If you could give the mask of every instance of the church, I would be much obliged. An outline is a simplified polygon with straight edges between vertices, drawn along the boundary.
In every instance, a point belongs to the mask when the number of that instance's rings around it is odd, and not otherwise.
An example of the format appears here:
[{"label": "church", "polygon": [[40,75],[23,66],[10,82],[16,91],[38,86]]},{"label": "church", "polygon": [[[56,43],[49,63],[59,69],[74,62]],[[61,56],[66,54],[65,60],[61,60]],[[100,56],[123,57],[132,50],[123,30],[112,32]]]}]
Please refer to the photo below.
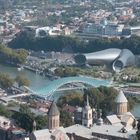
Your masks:
[{"label": "church", "polygon": [[111,115],[107,116],[104,120],[101,118],[102,114],[101,110],[97,116],[95,109],[92,109],[89,103],[88,96],[87,97],[86,103],[85,105],[80,111],[81,114],[78,114],[81,119],[81,120],[78,121],[82,123],[77,124],[64,128],[65,127],[60,127],[60,113],[57,107],[55,102],[53,101],[50,107],[48,114],[48,129],[36,130],[36,124],[34,121],[33,126],[33,130],[29,137],[30,140],[81,140],[98,140],[102,139],[115,140],[125,140],[132,139],[135,137],[136,131],[137,131],[135,127],[136,121],[134,116],[129,112],[128,111],[128,101],[123,92],[121,91],[120,91],[117,96],[114,102],[114,113]]},{"label": "church", "polygon": [[56,105],[55,101],[53,101],[50,107],[48,114],[48,127],[47,129],[37,130],[36,129],[36,122],[33,122],[33,130],[31,134],[29,135],[29,139],[32,140],[70,140],[68,136],[67,136],[64,128],[59,126],[60,122],[60,113],[57,106]]}]

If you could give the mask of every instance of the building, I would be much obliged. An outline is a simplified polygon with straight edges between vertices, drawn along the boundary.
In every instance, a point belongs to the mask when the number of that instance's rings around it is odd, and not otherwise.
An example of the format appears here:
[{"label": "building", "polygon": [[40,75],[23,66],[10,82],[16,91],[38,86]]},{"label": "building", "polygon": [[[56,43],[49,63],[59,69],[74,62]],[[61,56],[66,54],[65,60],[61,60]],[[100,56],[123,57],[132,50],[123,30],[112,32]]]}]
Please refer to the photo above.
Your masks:
[{"label": "building", "polygon": [[74,120],[75,124],[81,124],[87,127],[89,127],[93,126],[93,123],[97,122],[97,113],[95,109],[90,107],[89,102],[88,96],[87,95],[87,100],[85,105],[82,109],[82,107],[77,107],[77,108],[74,113]]},{"label": "building", "polygon": [[48,113],[48,127],[49,131],[51,129],[59,128],[59,123],[60,117],[59,119],[60,113],[54,101],[53,101],[50,107],[50,109]]},{"label": "building", "polygon": [[127,113],[127,105],[128,101],[125,96],[123,92],[124,91],[120,91],[118,95],[115,100],[115,111],[114,111],[116,115],[122,115],[126,113]]},{"label": "building", "polygon": [[74,122],[77,124],[82,124],[82,107],[77,107],[77,108],[74,113]]},{"label": "building", "polygon": [[40,37],[53,36],[66,35],[70,35],[72,32],[72,30],[67,27],[67,26],[62,28],[58,26],[54,27],[47,26],[45,27],[40,27],[35,29],[35,37]]},{"label": "building", "polygon": [[73,125],[66,128],[65,129],[66,132],[69,137],[71,137],[73,134],[74,140],[102,140],[100,139],[105,140],[130,140],[131,138],[133,139],[135,137],[136,131],[135,129],[127,130],[126,130],[121,126],[105,125],[107,124],[97,125],[93,125],[93,127],[89,128],[86,127],[78,124]]},{"label": "building", "polygon": [[93,121],[92,112],[93,114],[92,109],[89,104],[88,96],[87,95],[87,100],[86,104],[83,109],[82,112],[82,125],[86,126],[87,127],[91,127],[93,125]]},{"label": "building", "polygon": [[[77,124],[64,128],[59,126],[60,122],[60,114],[55,102],[53,101],[50,107],[48,114],[48,129],[36,130],[36,122],[34,121],[32,126],[33,126],[32,132],[29,135],[28,140],[80,140],[100,140],[100,139],[104,140],[108,139],[109,140],[129,140],[134,138],[137,130],[134,128],[135,118],[131,113],[127,111],[127,104],[128,102],[125,96],[122,91],[120,91],[117,96],[114,102],[114,114],[107,116],[105,120],[101,119],[102,113],[100,109],[99,113],[97,118],[97,114],[95,115],[96,111],[91,108],[89,104],[88,95],[85,105],[82,109],[82,112],[80,109],[81,115],[81,124]],[[0,129],[0,135],[2,140],[25,140],[25,135],[23,139],[19,139],[13,134],[19,134],[19,132],[10,131],[12,127],[11,126],[5,134],[2,130],[4,129]],[[7,122],[3,123],[2,123],[5,128],[7,124],[11,124]],[[96,115],[96,121],[93,120]],[[10,139],[6,139],[9,135]],[[1,117],[0,120],[2,120]]]},{"label": "building", "polygon": [[[99,114],[99,118],[98,116],[96,123],[95,121],[89,128],[89,121],[86,115],[86,126],[84,121],[84,124],[82,119],[82,125],[80,124],[76,124],[65,128],[65,130],[67,134],[71,139],[71,137],[75,140],[98,140],[102,139],[115,140],[129,140],[134,138],[137,130],[134,128],[135,118],[131,113],[127,111],[127,104],[128,102],[123,92],[121,91],[120,91],[117,96],[114,102],[114,106],[115,106],[114,110],[115,114],[114,114],[107,116],[105,120],[104,121],[101,117],[102,115],[100,110]],[[83,108],[84,113],[83,114],[87,115],[88,114],[90,109],[91,109],[88,102],[88,97],[86,106]],[[85,107],[87,107],[87,109],[85,109]]]},{"label": "building", "polygon": [[63,127],[60,127],[58,128],[50,130],[48,129],[37,130],[32,132],[29,137],[30,140],[70,140],[68,136],[66,135],[65,130]]},{"label": "building", "polygon": [[106,117],[105,122],[106,124],[116,126],[122,126],[121,121],[117,116],[118,115],[110,115]]},{"label": "building", "polygon": [[123,28],[124,30],[124,25],[122,24],[110,24],[106,25],[106,26],[104,30],[105,31],[104,34],[108,36],[121,36],[122,34]]},{"label": "building", "polygon": [[50,140],[70,140],[68,136],[66,135],[65,130],[64,128],[59,126],[60,122],[60,114],[55,102],[53,101],[50,107],[48,114],[48,129],[36,130],[36,124],[37,123],[33,122],[33,130],[31,134],[29,135],[29,139],[32,140],[47,140],[45,139]]},{"label": "building", "polygon": [[83,34],[85,34],[89,35],[87,34],[92,35],[98,35],[96,36],[101,35],[103,34],[103,29],[101,25],[99,24],[93,23],[90,23],[86,24],[83,28]]},{"label": "building", "polygon": [[9,119],[5,117],[1,116],[0,117],[0,140],[25,140],[26,134],[25,130],[14,126],[13,122]]},{"label": "building", "polygon": [[118,72],[122,70],[124,68],[130,66],[135,65],[135,57],[134,55],[130,50],[126,49],[122,49],[122,50],[115,48],[109,48],[111,49],[107,49],[100,51],[91,53],[81,54],[75,55],[74,58],[75,62],[79,65],[83,65],[87,64],[92,65],[103,65],[105,64],[111,66],[114,71]]},{"label": "building", "polygon": [[119,37],[123,34],[122,33],[124,26],[124,24],[120,24],[107,21],[104,17],[100,22],[101,23],[87,23],[81,27],[80,31],[82,32],[78,35],[80,36],[81,34],[81,36],[98,37],[96,36],[101,37]]}]

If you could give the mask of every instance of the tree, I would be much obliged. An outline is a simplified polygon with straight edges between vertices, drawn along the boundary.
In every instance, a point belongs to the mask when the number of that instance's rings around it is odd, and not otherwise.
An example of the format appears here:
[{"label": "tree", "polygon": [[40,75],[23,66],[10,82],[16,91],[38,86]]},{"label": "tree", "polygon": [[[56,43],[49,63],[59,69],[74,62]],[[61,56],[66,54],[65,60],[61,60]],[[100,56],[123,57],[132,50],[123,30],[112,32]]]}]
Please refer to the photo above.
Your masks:
[{"label": "tree", "polygon": [[78,38],[72,37],[62,36],[50,37],[52,36],[47,36],[43,38],[35,38],[33,33],[32,33],[28,31],[23,31],[25,32],[20,32],[8,45],[13,48],[23,48],[29,50],[29,49],[33,50],[42,51],[40,50],[49,51],[58,51],[60,52],[64,50],[64,48],[71,47],[73,51],[73,52],[84,53],[99,51],[104,50],[102,49],[116,48],[123,49],[127,49],[131,50],[134,54],[140,54],[140,37],[133,35],[129,38],[120,38],[122,39],[114,38],[113,39],[107,38],[94,38],[89,40],[89,42],[87,42],[84,40]]},{"label": "tree", "polygon": [[14,82],[14,81],[8,74],[4,73],[1,73],[0,71],[0,87],[6,89],[10,88],[13,84]]},{"label": "tree", "polygon": [[35,114],[31,112],[30,108],[26,105],[20,105],[19,112],[15,112],[12,114],[12,118],[16,121],[17,125],[23,128],[27,131],[30,131],[30,133],[33,129],[33,122],[35,119],[36,123],[36,127],[37,129],[41,129],[45,127],[46,125],[47,127],[47,116],[43,116],[41,115],[35,116]]},{"label": "tree", "polygon": [[74,106],[81,106],[83,102],[83,95],[81,93],[77,92],[71,92],[73,93],[69,93],[66,95],[62,96],[58,99],[57,104],[59,107],[62,107],[67,104]]},{"label": "tree", "polygon": [[100,107],[103,111],[104,113],[106,109],[107,112],[113,111],[114,103],[114,101],[118,93],[118,92],[115,88],[111,87],[108,87],[102,86],[98,88],[103,95],[104,97],[103,101],[100,103]]},{"label": "tree", "polygon": [[84,92],[84,100],[85,102],[87,97],[86,97],[88,94],[89,98],[89,102],[92,107],[96,107],[99,106],[99,105],[102,101],[103,100],[103,96],[101,92],[96,88],[92,88],[88,89],[85,89]]},{"label": "tree", "polygon": [[33,112],[32,114],[30,108],[26,105],[20,105],[20,107],[19,112],[15,112],[12,116],[12,118],[16,120],[16,122],[19,126],[23,128],[27,131],[30,131],[31,133],[32,129],[32,126],[34,118],[35,118]]},{"label": "tree", "polygon": [[73,124],[72,119],[72,117],[69,112],[68,112],[64,110],[60,110],[60,120],[61,124],[65,127],[67,127]]},{"label": "tree", "polygon": [[25,77],[21,75],[17,75],[15,79],[15,80],[18,84],[19,87],[24,86],[29,86],[29,80]]},{"label": "tree", "polygon": [[37,125],[37,129],[41,129],[46,126],[47,126],[48,119],[47,116],[43,116],[39,115],[40,116],[36,116],[35,119]]},{"label": "tree", "polygon": [[55,74],[58,76],[62,77],[63,75],[63,68],[60,67],[60,68],[55,69]]},{"label": "tree", "polygon": [[28,52],[24,49],[19,49],[15,50],[17,49],[12,49],[6,46],[0,44],[0,61],[3,62],[14,64],[23,64],[25,61],[28,54]]},{"label": "tree", "polygon": [[18,64],[24,64],[24,62],[25,62],[28,55],[28,54],[27,50],[23,49],[19,49],[15,50],[15,57],[14,55],[15,59],[15,62]]},{"label": "tree", "polygon": [[11,113],[11,112],[8,111],[6,107],[2,104],[0,104],[0,115],[7,117],[10,117]]},{"label": "tree", "polygon": [[137,100],[136,97],[127,97],[128,101],[128,110],[132,110],[134,106],[135,105]]}]

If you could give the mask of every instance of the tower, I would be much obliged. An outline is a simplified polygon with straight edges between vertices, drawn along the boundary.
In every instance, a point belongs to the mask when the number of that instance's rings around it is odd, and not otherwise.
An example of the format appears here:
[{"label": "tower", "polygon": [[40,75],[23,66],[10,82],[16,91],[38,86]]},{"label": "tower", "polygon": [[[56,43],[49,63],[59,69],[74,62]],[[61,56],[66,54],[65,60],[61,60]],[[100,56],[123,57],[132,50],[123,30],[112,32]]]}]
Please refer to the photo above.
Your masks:
[{"label": "tower", "polygon": [[60,113],[57,107],[55,102],[53,101],[50,107],[48,114],[48,129],[52,129],[57,128],[59,127],[59,123]]},{"label": "tower", "polygon": [[83,109],[82,112],[82,125],[86,126],[87,127],[91,127],[93,123],[92,112],[92,110],[90,106],[89,105],[88,95],[87,94],[87,99],[86,104]]},{"label": "tower", "polygon": [[99,113],[99,119],[98,117],[97,123],[98,125],[102,125],[103,123],[102,114],[102,110],[100,108]]},{"label": "tower", "polygon": [[124,91],[120,91],[115,100],[115,113],[118,115],[122,115],[126,113],[127,113],[127,103],[128,101],[125,96],[123,92]]},{"label": "tower", "polygon": [[34,119],[33,124],[33,130],[31,131],[36,131],[36,121]]}]

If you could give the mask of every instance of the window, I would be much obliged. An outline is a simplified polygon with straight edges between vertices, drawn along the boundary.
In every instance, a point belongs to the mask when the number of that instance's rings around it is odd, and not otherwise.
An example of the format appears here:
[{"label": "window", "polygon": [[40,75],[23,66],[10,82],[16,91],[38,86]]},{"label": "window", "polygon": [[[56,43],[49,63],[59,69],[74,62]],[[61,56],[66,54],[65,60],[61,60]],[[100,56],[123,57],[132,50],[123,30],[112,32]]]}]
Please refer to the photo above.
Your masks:
[{"label": "window", "polygon": [[84,118],[86,119],[87,118],[87,114],[85,114]]},{"label": "window", "polygon": [[89,114],[89,119],[91,119],[91,114]]}]

